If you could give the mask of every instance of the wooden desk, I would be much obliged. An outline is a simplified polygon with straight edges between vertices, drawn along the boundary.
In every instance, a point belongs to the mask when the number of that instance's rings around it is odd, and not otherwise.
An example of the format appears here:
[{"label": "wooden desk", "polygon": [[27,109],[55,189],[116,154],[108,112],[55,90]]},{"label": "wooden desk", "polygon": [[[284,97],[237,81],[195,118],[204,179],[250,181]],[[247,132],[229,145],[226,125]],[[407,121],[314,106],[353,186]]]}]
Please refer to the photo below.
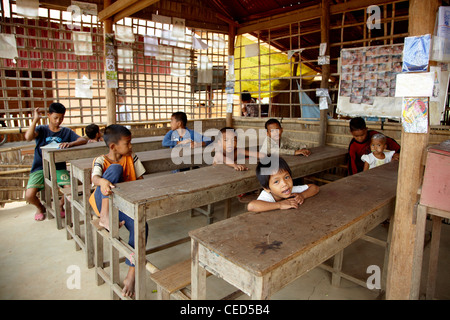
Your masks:
[{"label": "wooden desk", "polygon": [[[96,142],[65,149],[42,149],[42,154],[44,178],[44,191],[41,197],[46,208],[49,218],[56,217],[57,229],[62,229],[62,221],[59,212],[59,198],[58,187],[56,179],[56,163],[63,162],[75,159],[80,159],[97,156],[109,152],[104,142]],[[155,136],[151,137],[144,137],[132,139],[133,148],[134,152],[157,149],[161,148],[163,136]]]},{"label": "wooden desk", "polygon": [[[66,228],[68,240],[72,237],[75,240],[77,249],[82,248],[86,252],[87,264],[89,268],[94,267],[94,251],[92,235],[90,224],[90,214],[91,210],[89,202],[89,197],[91,193],[91,177],[93,158],[87,158],[85,159],[69,160],[70,164],[71,193],[72,197],[70,213],[66,212]],[[142,163],[146,170],[146,174],[162,172],[191,167],[193,166],[196,155],[202,153],[203,148],[193,149],[184,149],[180,152],[174,152],[175,155],[184,156],[183,151],[188,152],[184,162],[176,165],[172,160],[172,155],[173,149],[162,149],[137,152],[135,153]],[[84,242],[81,237],[80,226],[80,215],[84,217],[85,225]],[[82,190],[82,195],[77,194],[80,186]],[[202,166],[206,163],[196,164],[194,166]],[[73,227],[69,224],[73,219]],[[74,215],[72,220],[70,215]]]},{"label": "wooden desk", "polygon": [[[163,176],[117,184],[112,197],[110,197],[110,237],[109,241],[112,246],[111,276],[109,280],[116,293],[119,287],[119,276],[118,272],[119,262],[118,256],[120,252],[127,257],[134,253],[136,269],[136,299],[145,299],[146,291],[145,284],[146,266],[145,224],[148,220],[225,200],[243,193],[258,190],[260,186],[254,171],[256,164],[249,165],[249,171],[237,171],[225,165],[209,166],[190,171],[182,172],[171,175],[169,179]],[[344,163],[347,150],[331,147],[311,148],[312,153],[309,157],[291,156],[284,157],[290,166],[292,171],[293,177],[297,178],[326,170]],[[134,251],[120,241],[118,233],[118,209],[134,219],[135,225],[135,246]],[[156,266],[149,266],[155,272],[159,270]]]},{"label": "wooden desk", "polygon": [[267,299],[288,284],[336,254],[388,218],[394,211],[397,180],[398,161],[389,164],[324,185],[316,196],[307,200],[297,209],[272,211],[261,213],[247,213],[189,232],[192,242],[192,277],[191,286],[193,299],[206,299],[206,271],[222,278],[255,299]]}]

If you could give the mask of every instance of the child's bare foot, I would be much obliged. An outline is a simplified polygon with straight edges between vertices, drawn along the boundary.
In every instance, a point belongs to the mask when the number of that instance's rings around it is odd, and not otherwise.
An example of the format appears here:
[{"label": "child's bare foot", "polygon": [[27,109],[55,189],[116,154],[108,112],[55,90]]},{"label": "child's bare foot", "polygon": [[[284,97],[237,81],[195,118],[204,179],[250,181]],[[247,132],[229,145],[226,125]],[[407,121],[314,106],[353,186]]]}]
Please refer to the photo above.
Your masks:
[{"label": "child's bare foot", "polygon": [[134,296],[135,292],[135,267],[129,267],[128,273],[123,283],[124,286],[122,291],[122,295],[125,297],[130,297]]}]

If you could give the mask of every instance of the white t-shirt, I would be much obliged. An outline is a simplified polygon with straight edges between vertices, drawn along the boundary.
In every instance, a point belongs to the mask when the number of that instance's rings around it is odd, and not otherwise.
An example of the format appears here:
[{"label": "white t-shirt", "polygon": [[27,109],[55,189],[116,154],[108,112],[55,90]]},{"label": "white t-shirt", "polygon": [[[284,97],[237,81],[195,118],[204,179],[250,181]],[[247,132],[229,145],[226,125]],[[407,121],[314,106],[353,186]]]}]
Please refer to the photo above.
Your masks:
[{"label": "white t-shirt", "polygon": [[373,153],[368,154],[361,156],[361,160],[364,162],[370,163],[369,164],[369,169],[371,169],[384,164],[391,162],[393,156],[395,152],[396,151],[384,151],[385,157],[384,159],[379,159],[374,156]]},{"label": "white t-shirt", "polygon": [[[267,202],[276,202],[272,194],[264,190],[262,190],[262,191],[258,197],[257,200],[261,200]],[[302,185],[298,186],[293,186],[292,191],[292,193],[301,193],[305,191],[309,188],[308,185]]]}]

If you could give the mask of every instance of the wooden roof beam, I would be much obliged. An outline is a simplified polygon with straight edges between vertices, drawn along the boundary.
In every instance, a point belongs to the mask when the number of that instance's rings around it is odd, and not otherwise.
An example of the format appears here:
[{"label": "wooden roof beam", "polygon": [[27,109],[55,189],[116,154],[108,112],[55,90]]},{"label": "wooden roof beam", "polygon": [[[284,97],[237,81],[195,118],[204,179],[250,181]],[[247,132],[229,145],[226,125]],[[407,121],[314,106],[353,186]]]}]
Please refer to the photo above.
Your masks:
[{"label": "wooden roof beam", "polygon": [[117,13],[127,8],[137,2],[139,1],[137,0],[117,0],[117,1],[106,7],[101,11],[98,14],[98,20],[101,22],[109,18],[114,16]]}]

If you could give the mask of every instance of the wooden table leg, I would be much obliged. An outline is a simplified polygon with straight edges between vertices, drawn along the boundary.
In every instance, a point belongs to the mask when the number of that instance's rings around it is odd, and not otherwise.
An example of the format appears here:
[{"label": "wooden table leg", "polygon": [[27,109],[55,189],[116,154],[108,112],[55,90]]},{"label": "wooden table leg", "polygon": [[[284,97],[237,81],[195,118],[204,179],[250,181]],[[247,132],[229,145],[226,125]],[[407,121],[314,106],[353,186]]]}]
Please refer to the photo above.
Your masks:
[{"label": "wooden table leg", "polygon": [[440,243],[441,225],[442,217],[434,215],[432,215],[432,235],[430,249],[430,255],[428,273],[426,293],[426,299],[429,300],[433,299],[435,291],[436,283],[436,279],[438,264],[439,247]]},{"label": "wooden table leg", "polygon": [[135,284],[136,300],[146,300],[146,251],[145,224],[146,226],[145,212],[144,208],[140,206],[137,211],[134,217],[134,221],[135,247]]},{"label": "wooden table leg", "polygon": [[110,223],[109,227],[110,231],[109,233],[110,237],[109,245],[110,251],[110,269],[111,291],[110,291],[112,299],[121,299],[115,292],[113,288],[115,286],[120,286],[119,282],[120,282],[119,256],[119,251],[115,247],[112,240],[115,239],[119,240],[119,214],[118,209],[113,206],[113,201],[111,195],[109,198],[109,219]]},{"label": "wooden table leg", "polygon": [[192,300],[206,300],[206,270],[199,265],[199,250],[198,246],[199,246],[198,242],[192,239],[191,244],[191,257],[192,261],[191,270],[191,288]]},{"label": "wooden table leg", "polygon": [[[427,207],[419,204],[417,208],[416,227],[416,238],[414,242],[414,253],[412,271],[412,277],[410,295],[410,300],[418,300],[420,292],[420,283],[422,267],[423,252],[425,233],[426,222],[427,212]],[[389,262],[392,263],[392,261]]]}]

